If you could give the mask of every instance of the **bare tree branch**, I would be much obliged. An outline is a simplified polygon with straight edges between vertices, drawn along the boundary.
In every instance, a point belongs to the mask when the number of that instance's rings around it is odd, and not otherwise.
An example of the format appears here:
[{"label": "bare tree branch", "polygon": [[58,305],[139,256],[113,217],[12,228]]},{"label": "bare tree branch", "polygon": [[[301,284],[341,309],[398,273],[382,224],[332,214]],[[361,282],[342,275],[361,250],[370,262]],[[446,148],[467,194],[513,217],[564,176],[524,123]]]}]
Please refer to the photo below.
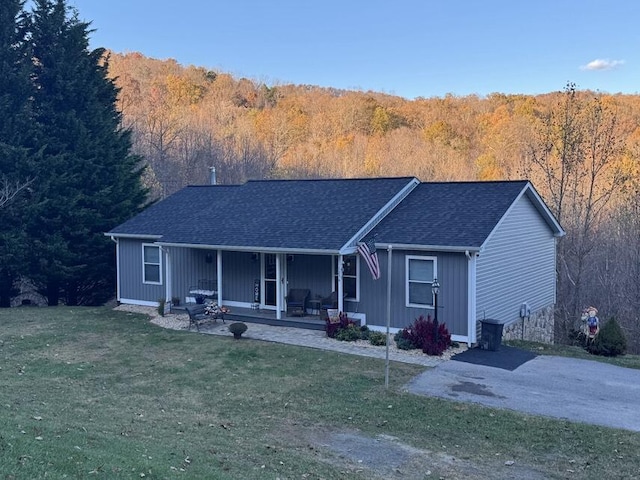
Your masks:
[{"label": "bare tree branch", "polygon": [[9,181],[5,176],[0,183],[0,208],[2,208],[10,202],[32,183],[33,183],[33,179],[28,179],[22,183],[17,181],[15,183]]}]

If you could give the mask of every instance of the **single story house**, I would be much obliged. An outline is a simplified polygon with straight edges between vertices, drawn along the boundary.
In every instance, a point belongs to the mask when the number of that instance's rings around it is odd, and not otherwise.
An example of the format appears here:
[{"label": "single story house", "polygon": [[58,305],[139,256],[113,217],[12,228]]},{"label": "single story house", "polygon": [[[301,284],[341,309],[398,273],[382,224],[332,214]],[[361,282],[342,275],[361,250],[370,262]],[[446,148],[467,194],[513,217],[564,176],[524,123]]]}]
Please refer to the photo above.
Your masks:
[{"label": "single story house", "polygon": [[[508,323],[543,313],[552,317],[556,288],[556,240],[564,231],[529,181],[453,182],[422,182],[412,177],[393,178],[286,180],[249,181],[242,185],[188,186],[106,233],[115,241],[117,256],[117,299],[120,303],[156,306],[160,299],[190,301],[200,292],[215,295],[222,305],[268,312],[278,319],[286,319],[287,295],[290,289],[308,289],[312,300],[334,293],[340,310],[374,329],[385,329],[389,317],[393,332],[410,324],[420,315],[434,315],[448,326],[454,340],[476,344],[480,320],[492,318]],[[376,246],[382,278],[374,280],[356,247],[363,241]],[[435,296],[431,287],[436,278],[441,287]]]}]

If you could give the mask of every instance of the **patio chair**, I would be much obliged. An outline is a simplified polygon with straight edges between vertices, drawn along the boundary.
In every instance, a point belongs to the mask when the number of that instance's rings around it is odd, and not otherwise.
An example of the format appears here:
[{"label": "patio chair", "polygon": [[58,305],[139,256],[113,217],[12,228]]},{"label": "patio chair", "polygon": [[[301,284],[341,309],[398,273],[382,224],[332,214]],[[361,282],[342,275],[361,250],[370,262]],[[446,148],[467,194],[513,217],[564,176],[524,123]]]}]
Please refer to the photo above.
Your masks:
[{"label": "patio chair", "polygon": [[310,289],[290,289],[289,293],[286,299],[287,301],[287,314],[294,316],[304,316],[306,312],[307,301],[309,297],[310,293]]},{"label": "patio chair", "polygon": [[338,291],[333,291],[330,295],[326,297],[321,299],[320,310],[320,318],[324,320],[328,319],[328,314],[327,310],[332,309],[338,309]]},{"label": "patio chair", "polygon": [[330,294],[330,295],[326,297],[321,299],[321,308],[324,309],[329,309],[338,308],[338,293],[339,292],[335,291]]}]

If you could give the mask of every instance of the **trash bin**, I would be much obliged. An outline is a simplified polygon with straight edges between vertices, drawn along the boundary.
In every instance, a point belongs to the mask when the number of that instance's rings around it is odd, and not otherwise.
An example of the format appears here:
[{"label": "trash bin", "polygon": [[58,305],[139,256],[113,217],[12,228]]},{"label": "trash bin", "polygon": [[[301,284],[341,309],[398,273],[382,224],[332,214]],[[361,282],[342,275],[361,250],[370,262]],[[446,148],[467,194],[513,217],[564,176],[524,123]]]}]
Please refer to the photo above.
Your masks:
[{"label": "trash bin", "polygon": [[495,351],[499,350],[501,343],[503,331],[503,322],[495,319],[481,319],[482,326],[481,331],[481,338],[480,347],[486,350]]}]

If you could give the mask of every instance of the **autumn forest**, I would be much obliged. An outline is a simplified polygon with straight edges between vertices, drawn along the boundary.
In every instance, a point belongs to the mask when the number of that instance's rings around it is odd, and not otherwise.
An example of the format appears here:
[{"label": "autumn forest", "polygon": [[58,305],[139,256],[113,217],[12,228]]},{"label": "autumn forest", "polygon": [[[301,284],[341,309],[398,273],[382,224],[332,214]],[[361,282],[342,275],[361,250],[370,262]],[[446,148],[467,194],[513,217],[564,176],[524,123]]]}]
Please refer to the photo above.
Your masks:
[{"label": "autumn forest", "polygon": [[559,243],[557,339],[567,339],[585,305],[597,305],[604,319],[616,316],[630,339],[638,337],[640,302],[640,225],[639,217],[640,95],[608,95],[581,90],[569,82],[554,93],[538,96],[493,94],[487,97],[467,96],[408,100],[376,92],[346,91],[303,85],[270,85],[192,66],[184,67],[172,60],[160,61],[137,54],[110,54],[109,70],[120,89],[119,102],[126,128],[133,129],[134,149],[148,165],[144,181],[158,199],[188,184],[209,183],[209,168],[215,166],[218,183],[241,183],[249,179],[396,176],[415,176],[423,181],[450,181],[530,179],[568,233]]}]

